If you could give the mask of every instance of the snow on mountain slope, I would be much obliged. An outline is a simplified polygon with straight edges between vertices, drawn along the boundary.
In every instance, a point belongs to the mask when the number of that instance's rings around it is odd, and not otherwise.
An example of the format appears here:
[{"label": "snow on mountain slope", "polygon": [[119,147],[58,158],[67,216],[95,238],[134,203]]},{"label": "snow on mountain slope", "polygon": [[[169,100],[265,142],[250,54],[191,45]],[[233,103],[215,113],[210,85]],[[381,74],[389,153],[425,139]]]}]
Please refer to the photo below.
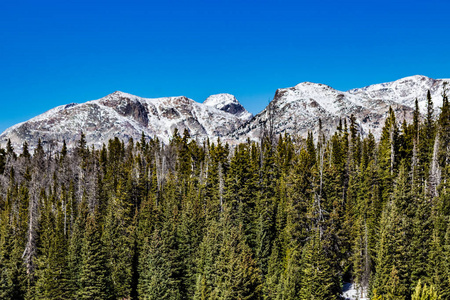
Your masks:
[{"label": "snow on mountain slope", "polygon": [[[9,138],[16,149],[20,149],[25,139],[29,144],[31,148],[35,147],[39,138],[46,144],[55,143],[55,146],[60,145],[64,139],[70,148],[79,139],[81,131],[85,133],[88,144],[98,147],[112,138],[117,137],[123,140],[134,139],[140,139],[142,132],[149,138],[158,138],[165,143],[169,141],[176,127],[182,135],[184,129],[188,129],[192,137],[202,139],[208,137],[212,138],[225,136],[244,123],[246,119],[244,110],[244,117],[240,114],[236,115],[213,107],[196,102],[183,96],[148,99],[121,92],[114,92],[106,97],[81,104],[73,104],[60,106],[50,110],[28,121],[13,126],[0,135],[0,142],[4,145]],[[240,106],[236,99],[233,103]]]},{"label": "snow on mountain slope", "polygon": [[205,105],[217,108],[218,109],[232,114],[236,116],[244,121],[247,121],[251,119],[253,115],[246,110],[237,100],[234,96],[230,94],[223,93],[209,96],[203,103]]},{"label": "snow on mountain slope", "polygon": [[257,141],[270,126],[275,134],[285,133],[304,136],[310,131],[317,133],[319,118],[322,122],[324,133],[330,135],[335,131],[340,119],[349,122],[350,115],[354,115],[361,135],[366,135],[370,132],[379,137],[390,106],[394,109],[399,123],[404,119],[411,121],[414,108],[414,102],[417,97],[422,113],[426,110],[426,96],[429,89],[436,108],[441,106],[444,82],[450,82],[450,79],[434,79],[417,75],[391,82],[378,84],[342,92],[323,84],[304,82],[289,88],[278,89],[271,103],[260,113],[254,117],[230,94],[218,94],[209,97],[201,104],[183,96],[148,99],[121,92],[115,92],[100,99],[80,104],[71,104],[59,106],[25,122],[12,126],[0,135],[0,145],[4,147],[7,140],[11,139],[13,145],[19,152],[25,139],[33,149],[40,137],[44,144],[59,146],[65,140],[70,148],[79,138],[81,130],[85,133],[88,144],[98,147],[115,137],[125,140],[131,138],[140,139],[142,131],[149,138],[158,138],[165,143],[169,142],[176,127],[181,135],[186,128],[193,138],[201,140],[207,138],[213,139],[220,137],[227,142],[236,143],[250,138]]},{"label": "snow on mountain slope", "polygon": [[272,119],[274,134],[286,133],[305,136],[308,131],[317,132],[319,119],[321,119],[325,133],[330,134],[335,131],[340,119],[348,119],[350,115],[354,115],[361,134],[366,136],[370,131],[378,138],[386,118],[389,107],[393,108],[397,116],[398,121],[406,120],[411,121],[414,108],[414,102],[417,97],[421,111],[425,112],[427,91],[430,90],[435,107],[442,106],[443,83],[450,80],[442,79],[437,80],[418,75],[405,78],[392,82],[373,85],[363,88],[350,90],[345,92],[336,90],[326,85],[308,82],[304,82],[290,88],[278,89],[270,105],[246,124],[233,133],[233,137],[242,141],[249,137],[253,139],[259,139],[268,127],[268,120]]},{"label": "snow on mountain slope", "polygon": [[442,92],[443,82],[450,82],[450,79],[434,79],[419,75],[407,77],[392,82],[377,84],[362,88],[349,90],[348,93],[356,96],[362,99],[366,103],[372,102],[378,100],[391,100],[397,103],[414,108],[415,99],[418,99],[420,111],[425,114],[426,106],[426,98],[427,92],[429,89],[435,107],[439,107],[442,106]]}]

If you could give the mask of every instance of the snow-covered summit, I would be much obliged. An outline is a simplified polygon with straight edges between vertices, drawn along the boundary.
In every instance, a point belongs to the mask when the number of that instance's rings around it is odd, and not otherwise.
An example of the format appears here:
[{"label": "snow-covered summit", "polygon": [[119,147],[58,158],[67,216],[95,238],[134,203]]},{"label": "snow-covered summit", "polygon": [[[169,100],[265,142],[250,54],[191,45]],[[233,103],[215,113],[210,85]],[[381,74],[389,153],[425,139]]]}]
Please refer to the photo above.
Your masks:
[{"label": "snow-covered summit", "polygon": [[240,104],[234,95],[226,93],[219,93],[221,94],[217,94],[209,96],[203,103],[204,104],[209,106],[213,106],[219,109],[228,104]]},{"label": "snow-covered summit", "polygon": [[415,98],[416,100],[417,98],[421,112],[425,112],[426,106],[426,97],[428,90],[429,90],[433,100],[434,106],[438,107],[442,106],[442,102],[443,82],[450,82],[450,79],[434,79],[421,75],[414,75],[390,82],[371,85],[366,87],[349,90],[348,93],[356,96],[368,102],[376,100],[391,100],[397,103],[411,107],[414,107]]},{"label": "snow-covered summit", "polygon": [[231,142],[243,141],[247,139],[259,139],[270,128],[275,135],[285,133],[304,136],[311,131],[317,132],[320,119],[322,123],[324,134],[332,134],[341,120],[354,116],[360,135],[366,135],[370,132],[379,137],[390,106],[394,109],[398,121],[411,120],[416,98],[423,113],[426,108],[428,89],[436,107],[441,107],[444,82],[450,82],[450,79],[434,79],[419,75],[415,75],[391,82],[376,84],[342,92],[322,83],[302,82],[293,87],[278,89],[269,106],[253,118],[232,94],[219,94],[208,97],[202,104],[183,96],[155,98],[144,98],[119,91],[110,94],[100,99],[78,104],[73,103],[59,106],[29,120],[12,126],[0,135],[0,145],[4,146],[9,138],[18,151],[26,140],[32,149],[40,138],[46,144],[61,144],[64,139],[69,146],[78,141],[81,130],[85,133],[88,144],[98,147],[115,137],[125,140],[131,138],[139,140],[143,131],[148,138],[157,138],[165,143],[169,142],[176,127],[180,133],[187,129],[194,139],[217,138]]},{"label": "snow-covered summit", "polygon": [[23,142],[27,141],[31,148],[35,147],[39,138],[46,144],[61,144],[64,139],[68,146],[74,145],[79,138],[81,130],[85,133],[87,144],[99,147],[113,137],[117,137],[123,140],[133,139],[138,141],[143,133],[149,138],[157,138],[165,143],[169,142],[175,129],[182,133],[186,128],[193,138],[198,139],[225,137],[248,120],[245,114],[249,114],[236,100],[225,102],[221,109],[197,102],[184,96],[155,98],[144,98],[123,92],[117,91],[102,98],[79,104],[62,105],[48,111],[28,121],[13,126],[0,135],[0,144],[5,144],[9,138],[16,149],[20,150]]},{"label": "snow-covered summit", "polygon": [[217,94],[209,96],[203,103],[205,105],[216,108],[223,111],[230,113],[236,116],[245,121],[252,119],[252,114],[247,111],[237,100],[234,95],[229,94],[225,93],[220,93],[222,94]]},{"label": "snow-covered summit", "polygon": [[435,107],[440,107],[442,103],[442,95],[444,82],[450,82],[450,79],[434,79],[419,75],[415,75],[390,82],[378,84],[346,91],[340,91],[324,84],[308,82],[302,82],[293,87],[278,89],[275,94],[274,98],[268,107],[252,119],[249,123],[238,129],[233,135],[242,140],[248,138],[258,139],[267,128],[266,124],[269,118],[273,118],[272,128],[275,134],[286,133],[305,136],[309,131],[317,131],[319,118],[322,122],[324,133],[330,134],[334,132],[340,119],[345,119],[352,115],[354,116],[361,135],[366,135],[371,131],[377,138],[380,134],[390,106],[397,114],[399,122],[404,119],[411,121],[415,100],[417,98],[421,112],[425,112],[427,103],[426,96],[429,89]]}]

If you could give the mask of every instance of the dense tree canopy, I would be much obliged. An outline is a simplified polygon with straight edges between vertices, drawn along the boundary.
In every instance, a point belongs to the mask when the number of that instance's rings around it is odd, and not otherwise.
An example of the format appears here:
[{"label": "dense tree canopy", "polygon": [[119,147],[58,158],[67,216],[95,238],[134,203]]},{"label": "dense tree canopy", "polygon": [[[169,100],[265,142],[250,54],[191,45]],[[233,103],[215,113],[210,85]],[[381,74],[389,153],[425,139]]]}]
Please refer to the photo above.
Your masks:
[{"label": "dense tree canopy", "polygon": [[422,118],[417,111],[411,124],[399,124],[393,110],[389,112],[379,142],[370,134],[362,139],[353,115],[341,121],[334,135],[327,137],[319,130],[319,136],[308,135],[307,139],[285,135],[277,137],[267,133],[259,142],[250,141],[231,146],[220,141],[195,142],[186,130],[181,137],[177,131],[169,146],[143,136],[139,142],[112,140],[101,149],[88,148],[82,134],[75,150],[63,148],[58,152],[49,152],[41,142],[31,155],[26,142],[20,155],[8,144],[0,153],[0,299],[337,299],[342,292],[343,282],[353,282],[361,293],[380,299],[450,299],[450,112],[448,100],[444,93],[443,107],[435,113],[429,96],[427,114]]}]

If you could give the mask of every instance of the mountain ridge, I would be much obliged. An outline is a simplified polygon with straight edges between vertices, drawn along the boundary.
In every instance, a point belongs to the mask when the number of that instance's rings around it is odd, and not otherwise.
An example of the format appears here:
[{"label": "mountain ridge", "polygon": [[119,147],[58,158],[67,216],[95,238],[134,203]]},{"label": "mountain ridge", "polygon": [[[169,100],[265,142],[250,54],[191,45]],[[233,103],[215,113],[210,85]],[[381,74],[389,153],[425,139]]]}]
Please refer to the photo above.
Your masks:
[{"label": "mountain ridge", "polygon": [[273,129],[275,134],[285,133],[305,135],[309,131],[317,133],[319,118],[322,122],[323,129],[326,134],[331,134],[335,131],[340,119],[346,118],[354,114],[360,134],[366,135],[371,131],[378,139],[390,106],[394,109],[399,121],[411,122],[414,109],[414,102],[417,97],[421,114],[426,112],[426,94],[429,89],[436,109],[442,105],[443,82],[450,82],[450,79],[434,79],[421,75],[415,75],[393,81],[345,91],[340,91],[322,83],[302,82],[293,87],[278,89],[270,105],[258,114],[243,127],[234,132],[232,136],[238,139],[244,137],[254,139],[262,136],[264,128],[261,124],[266,124],[270,114],[275,120]]},{"label": "mountain ridge", "polygon": [[211,95],[202,104],[184,96],[145,98],[119,91],[114,92],[99,99],[80,103],[72,103],[55,107],[27,121],[11,126],[0,135],[0,143],[3,147],[9,138],[16,149],[20,149],[25,140],[34,149],[39,138],[50,147],[58,147],[65,139],[69,147],[73,146],[83,130],[89,145],[99,147],[115,136],[125,140],[130,138],[139,139],[143,133],[149,138],[158,138],[164,143],[168,143],[175,129],[182,133],[187,128],[192,138],[201,140],[218,138],[231,143],[243,142],[248,138],[255,140],[260,139],[271,116],[274,134],[286,133],[304,136],[309,131],[317,132],[317,125],[320,118],[325,134],[333,134],[340,119],[354,115],[361,135],[367,135],[370,131],[378,138],[389,108],[393,108],[400,120],[411,121],[414,108],[414,99],[418,99],[420,111],[424,112],[426,108],[426,92],[430,90],[435,107],[442,105],[442,94],[444,81],[449,83],[450,79],[434,79],[421,75],[414,75],[390,82],[376,84],[341,92],[323,83],[302,82],[292,87],[277,89],[273,99],[265,109],[254,116],[245,109],[233,95],[226,93]]}]

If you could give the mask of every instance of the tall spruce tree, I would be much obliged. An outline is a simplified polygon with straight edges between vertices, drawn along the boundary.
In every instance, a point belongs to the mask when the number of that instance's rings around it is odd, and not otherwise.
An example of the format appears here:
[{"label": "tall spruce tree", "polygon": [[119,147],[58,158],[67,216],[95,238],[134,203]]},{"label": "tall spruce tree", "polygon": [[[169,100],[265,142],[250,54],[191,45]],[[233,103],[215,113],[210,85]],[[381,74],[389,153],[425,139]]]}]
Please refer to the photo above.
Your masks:
[{"label": "tall spruce tree", "polygon": [[410,286],[411,282],[410,273],[411,275],[411,235],[412,221],[414,214],[414,208],[412,205],[411,185],[407,171],[403,164],[400,169],[393,195],[386,206],[383,213],[380,225],[380,235],[377,247],[376,273],[374,283],[378,294],[397,299],[402,299],[409,298],[411,294]]},{"label": "tall spruce tree", "polygon": [[129,298],[131,294],[133,267],[132,268],[134,254],[133,252],[134,248],[135,228],[133,213],[133,204],[130,198],[130,192],[123,181],[119,180],[116,193],[109,200],[102,238],[102,243],[105,248],[105,252],[108,262],[108,269],[111,276],[111,280],[115,297],[120,298]]},{"label": "tall spruce tree", "polygon": [[334,275],[330,265],[330,261],[327,259],[323,248],[319,230],[315,227],[310,240],[303,249],[302,260],[302,268],[300,298],[303,299],[336,299],[338,296],[333,289],[334,283]]},{"label": "tall spruce tree", "polygon": [[140,299],[182,299],[179,290],[179,284],[174,276],[174,272],[171,254],[170,243],[164,235],[168,234],[156,229],[150,238],[145,238],[140,262],[141,266],[138,289]]},{"label": "tall spruce tree", "polygon": [[111,289],[111,284],[110,277],[107,271],[107,260],[104,246],[101,240],[101,228],[94,213],[89,213],[86,220],[86,225],[82,241],[81,253],[80,272],[78,281],[79,289],[76,297],[80,299],[112,299],[113,295]]}]

